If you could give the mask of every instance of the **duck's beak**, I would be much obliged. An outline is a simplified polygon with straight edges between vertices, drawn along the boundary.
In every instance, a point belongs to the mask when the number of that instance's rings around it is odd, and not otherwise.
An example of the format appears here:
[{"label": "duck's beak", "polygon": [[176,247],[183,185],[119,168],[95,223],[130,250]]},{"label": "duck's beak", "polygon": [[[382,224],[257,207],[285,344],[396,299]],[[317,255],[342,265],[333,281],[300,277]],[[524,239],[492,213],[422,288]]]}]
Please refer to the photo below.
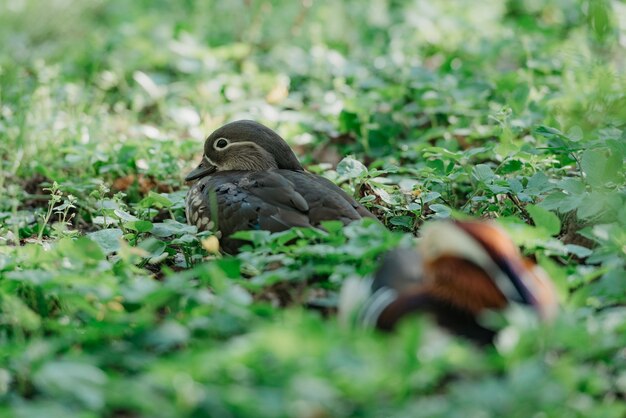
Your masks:
[{"label": "duck's beak", "polygon": [[185,177],[185,181],[190,181],[207,176],[215,172],[217,168],[215,165],[209,163],[206,158],[203,157],[201,163]]}]

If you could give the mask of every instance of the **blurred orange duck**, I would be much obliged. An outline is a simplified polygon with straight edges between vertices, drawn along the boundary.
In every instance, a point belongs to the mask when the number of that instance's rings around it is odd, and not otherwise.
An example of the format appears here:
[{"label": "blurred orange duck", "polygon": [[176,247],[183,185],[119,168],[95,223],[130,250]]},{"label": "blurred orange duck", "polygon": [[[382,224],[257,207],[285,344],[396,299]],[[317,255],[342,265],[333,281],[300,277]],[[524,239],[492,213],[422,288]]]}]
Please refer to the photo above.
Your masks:
[{"label": "blurred orange duck", "polygon": [[508,235],[492,222],[466,221],[436,221],[422,227],[422,236],[418,249],[398,249],[388,253],[373,279],[365,280],[353,278],[346,281],[341,292],[339,312],[341,320],[390,331],[406,316],[416,313],[431,314],[438,324],[455,334],[461,335],[481,344],[492,344],[497,331],[480,323],[480,315],[487,311],[500,311],[512,304],[528,305],[542,320],[548,320],[555,316],[558,306],[556,293],[551,282],[539,267],[523,257]]}]

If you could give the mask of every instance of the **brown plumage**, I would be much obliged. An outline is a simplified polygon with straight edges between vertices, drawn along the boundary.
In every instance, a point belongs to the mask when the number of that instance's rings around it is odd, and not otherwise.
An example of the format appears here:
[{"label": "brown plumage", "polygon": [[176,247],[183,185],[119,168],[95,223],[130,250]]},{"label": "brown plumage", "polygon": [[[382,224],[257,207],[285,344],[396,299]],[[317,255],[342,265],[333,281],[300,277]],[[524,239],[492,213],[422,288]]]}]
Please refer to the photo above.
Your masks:
[{"label": "brown plumage", "polygon": [[256,122],[243,120],[230,123],[218,129],[206,139],[201,164],[185,177],[187,181],[194,181],[186,197],[187,221],[202,230],[213,230],[218,235],[223,249],[228,252],[235,252],[243,242],[229,238],[232,233],[243,230],[266,230],[272,232],[282,231],[293,227],[318,227],[323,220],[341,220],[344,224],[366,217],[375,218],[367,209],[329,180],[305,171],[286,142],[272,130]]},{"label": "brown plumage", "polygon": [[497,331],[481,325],[479,316],[489,310],[501,310],[514,303],[529,306],[543,319],[550,319],[555,315],[558,305],[555,291],[550,281],[537,266],[522,257],[518,249],[504,231],[489,222],[465,222],[442,221],[430,223],[423,228],[419,249],[399,249],[388,254],[372,281],[352,279],[344,284],[341,297],[340,314],[344,320],[354,320],[359,323],[387,330],[393,329],[399,321],[411,314],[418,313],[430,314],[441,325],[450,331],[467,337],[481,344],[491,343]]}]

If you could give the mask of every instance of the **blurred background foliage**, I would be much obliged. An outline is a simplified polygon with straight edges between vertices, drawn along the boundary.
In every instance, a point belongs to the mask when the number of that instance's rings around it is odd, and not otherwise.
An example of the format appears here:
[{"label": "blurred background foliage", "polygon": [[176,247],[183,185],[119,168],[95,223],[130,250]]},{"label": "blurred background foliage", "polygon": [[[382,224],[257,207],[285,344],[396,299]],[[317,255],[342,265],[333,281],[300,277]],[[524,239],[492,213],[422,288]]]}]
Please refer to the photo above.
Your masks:
[{"label": "blurred background foliage", "polygon": [[[341,417],[529,417],[622,417],[626,415],[626,296],[625,91],[626,4],[610,0],[409,1],[251,0],[232,1],[0,0],[0,415],[10,417]],[[522,313],[512,313],[496,348],[484,351],[437,331],[427,320],[410,321],[394,336],[339,328],[333,317],[337,290],[345,276],[370,274],[379,254],[398,245],[410,245],[425,219],[467,216],[495,218],[552,277],[563,297],[563,313],[555,325],[541,328]],[[367,222],[344,229],[329,223],[327,233],[295,230],[273,236],[261,233],[242,234],[251,243],[239,257],[215,254],[208,236],[183,223],[184,174],[196,164],[204,137],[226,121],[249,117],[273,127],[290,142],[308,169],[337,181],[371,208],[392,232]]]}]

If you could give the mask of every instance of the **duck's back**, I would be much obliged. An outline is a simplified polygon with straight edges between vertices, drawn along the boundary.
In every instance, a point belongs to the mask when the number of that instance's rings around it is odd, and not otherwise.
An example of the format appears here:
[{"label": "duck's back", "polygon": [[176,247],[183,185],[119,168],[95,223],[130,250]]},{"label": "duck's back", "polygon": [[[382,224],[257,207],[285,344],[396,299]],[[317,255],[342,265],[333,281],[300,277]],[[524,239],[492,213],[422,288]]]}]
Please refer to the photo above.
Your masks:
[{"label": "duck's back", "polygon": [[323,221],[328,220],[340,220],[345,224],[366,217],[376,218],[366,208],[345,192],[339,187],[326,178],[306,172],[285,170],[277,170],[282,176],[293,184],[296,190],[300,193],[307,202],[309,206],[308,216],[312,225],[317,226]]},{"label": "duck's back", "polygon": [[318,227],[323,220],[341,220],[344,224],[366,217],[374,217],[371,213],[337,186],[325,178],[307,172],[277,169],[268,171],[222,171],[201,179],[193,185],[187,195],[186,208],[188,222],[203,230],[220,231],[222,247],[229,252],[235,251],[242,242],[228,238],[232,233],[243,230],[267,230],[271,232],[283,231],[293,227]]}]

